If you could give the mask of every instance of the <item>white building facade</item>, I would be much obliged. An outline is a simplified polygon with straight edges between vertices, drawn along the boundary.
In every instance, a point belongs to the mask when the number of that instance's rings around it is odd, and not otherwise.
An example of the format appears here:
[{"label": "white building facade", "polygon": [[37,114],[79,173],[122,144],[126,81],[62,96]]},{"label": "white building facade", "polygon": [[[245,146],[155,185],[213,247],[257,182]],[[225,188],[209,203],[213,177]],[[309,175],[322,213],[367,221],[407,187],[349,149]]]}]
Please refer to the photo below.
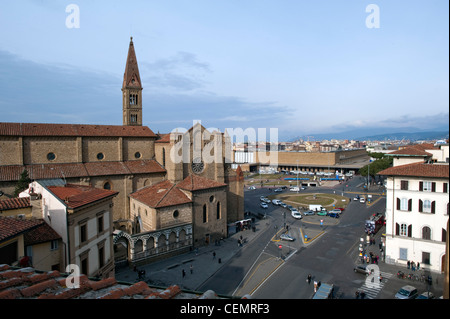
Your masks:
[{"label": "white building facade", "polygon": [[[383,171],[378,174],[387,176],[386,224],[386,262],[406,265],[408,261],[413,262],[417,265],[419,263],[421,268],[437,272],[444,271],[447,231],[447,223],[449,216],[449,163],[438,161],[443,158],[440,154],[448,151],[448,145],[439,150],[434,148],[432,152],[424,152],[423,161],[417,161],[418,155],[417,148],[413,151],[406,149],[396,152],[392,155],[401,157],[401,161],[394,161],[394,166]],[[408,153],[411,153],[411,162],[407,163]]]}]

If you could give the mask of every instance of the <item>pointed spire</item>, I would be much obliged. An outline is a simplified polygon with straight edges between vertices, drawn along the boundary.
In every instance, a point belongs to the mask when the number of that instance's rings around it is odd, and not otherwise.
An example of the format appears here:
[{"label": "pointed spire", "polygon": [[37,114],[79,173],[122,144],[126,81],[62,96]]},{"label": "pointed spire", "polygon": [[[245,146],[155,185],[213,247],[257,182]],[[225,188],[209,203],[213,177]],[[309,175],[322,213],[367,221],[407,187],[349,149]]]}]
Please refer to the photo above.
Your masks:
[{"label": "pointed spire", "polygon": [[130,41],[127,59],[123,83],[123,88],[128,87],[139,88],[143,87],[141,85],[141,81],[135,52],[134,47],[133,41],[133,37],[130,37]]}]

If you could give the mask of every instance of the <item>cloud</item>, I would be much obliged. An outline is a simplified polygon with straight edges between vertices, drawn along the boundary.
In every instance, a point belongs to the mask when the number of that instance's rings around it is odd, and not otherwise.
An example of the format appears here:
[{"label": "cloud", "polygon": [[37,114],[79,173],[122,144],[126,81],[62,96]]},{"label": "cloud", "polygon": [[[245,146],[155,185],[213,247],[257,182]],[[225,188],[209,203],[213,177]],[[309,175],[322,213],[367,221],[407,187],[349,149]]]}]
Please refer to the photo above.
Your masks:
[{"label": "cloud", "polygon": [[155,90],[163,90],[169,92],[192,91],[204,88],[207,83],[204,79],[207,74],[212,72],[209,65],[207,63],[199,61],[195,54],[184,52],[178,52],[173,56],[168,58],[156,60],[155,62],[146,62],[144,61],[139,63],[141,78],[144,85],[150,89]]},{"label": "cloud", "polygon": [[[62,123],[108,124],[117,125],[122,124],[122,105],[121,78],[108,74],[100,73],[89,70],[80,70],[67,65],[59,66],[50,66],[21,59],[5,51],[0,51],[0,84],[0,97],[1,121],[12,122]],[[280,106],[275,102],[267,101],[258,102],[250,101],[238,96],[225,96],[207,91],[197,77],[189,75],[187,70],[210,72],[209,64],[198,61],[194,55],[186,53],[179,53],[173,57],[146,65],[141,75],[151,72],[147,68],[153,67],[158,70],[158,74],[147,78],[148,87],[143,89],[143,123],[155,131],[168,132],[177,127],[191,128],[193,120],[201,120],[205,127],[216,127],[222,130],[226,128],[271,127],[278,127],[290,113],[289,108]]]}]

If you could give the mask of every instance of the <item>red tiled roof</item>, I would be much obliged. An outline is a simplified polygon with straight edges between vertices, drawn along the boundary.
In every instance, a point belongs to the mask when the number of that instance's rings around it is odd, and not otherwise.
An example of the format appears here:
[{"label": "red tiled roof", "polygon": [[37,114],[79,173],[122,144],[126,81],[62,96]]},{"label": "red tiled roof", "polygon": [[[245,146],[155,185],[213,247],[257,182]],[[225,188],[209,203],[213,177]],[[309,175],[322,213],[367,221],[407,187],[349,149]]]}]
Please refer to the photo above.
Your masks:
[{"label": "red tiled roof", "polygon": [[165,288],[158,288],[149,286],[146,282],[142,281],[133,284],[129,283],[117,282],[115,278],[108,278],[97,281],[89,279],[85,274],[78,277],[79,283],[79,288],[69,288],[66,284],[67,275],[58,271],[40,272],[30,267],[24,268],[17,268],[4,264],[0,264],[0,299],[111,299],[196,299],[219,298],[215,293],[210,290],[204,293],[198,293],[181,290],[179,286],[175,285]]},{"label": "red tiled roof", "polygon": [[0,217],[0,242],[7,239],[12,238],[16,236],[34,228],[42,224],[42,220],[21,219],[14,217]]},{"label": "red tiled roof", "polygon": [[166,169],[161,166],[157,161],[153,160],[135,160],[131,161],[125,161],[124,164],[132,174],[146,173],[150,172],[155,173],[165,173]]},{"label": "red tiled roof", "polygon": [[403,149],[388,153],[387,155],[394,155],[415,156],[419,156],[428,157],[433,155],[430,153],[425,151],[425,149],[431,149],[435,147],[426,147],[426,145],[421,145],[423,146],[418,145],[414,145],[412,146],[408,146]]},{"label": "red tiled roof", "polygon": [[0,166],[0,181],[15,181],[19,180],[20,176],[24,169],[27,169],[30,179],[42,179],[65,178],[89,176],[116,175],[127,175],[139,173],[163,173],[167,171],[154,160],[136,160],[134,161],[126,161],[122,162],[118,161],[110,162],[69,163],[55,164],[37,164],[21,166],[23,165],[12,165]]},{"label": "red tiled roof", "polygon": [[441,164],[411,163],[413,164],[409,164],[391,167],[379,172],[378,175],[395,176],[402,176],[421,177],[444,178],[449,179],[449,165]]},{"label": "red tiled roof", "polygon": [[130,193],[130,197],[135,199],[151,207],[156,208],[190,203],[193,201],[187,196],[170,181],[166,180],[153,185],[148,187],[143,188],[131,194]]},{"label": "red tiled roof", "polygon": [[115,162],[92,162],[84,163],[84,167],[85,167],[87,172],[86,176],[93,176],[116,175],[123,175],[130,174],[130,172],[124,164],[123,162],[113,161]]},{"label": "red tiled roof", "polygon": [[24,234],[24,244],[25,246],[37,244],[46,242],[54,240],[61,239],[61,236],[51,227],[42,219],[40,219],[41,223],[40,225],[33,229],[28,231]]},{"label": "red tiled roof", "polygon": [[95,136],[118,137],[151,137],[155,139],[156,135],[148,126],[133,126],[111,125],[99,125],[77,124],[66,124],[32,123],[18,123],[0,122],[0,135],[13,136]]},{"label": "red tiled roof", "polygon": [[177,184],[177,187],[185,190],[192,191],[214,188],[227,186],[227,184],[222,183],[192,174],[188,176],[184,179],[184,180]]},{"label": "red tiled roof", "polygon": [[0,200],[0,211],[15,209],[19,209],[24,208],[31,207],[30,197],[21,197],[19,198],[13,198],[2,200]]},{"label": "red tiled roof", "polygon": [[154,142],[159,143],[169,143],[170,141],[170,133],[166,133],[168,134],[158,134],[157,136],[157,140]]},{"label": "red tiled roof", "polygon": [[66,206],[70,208],[77,208],[109,197],[116,196],[118,192],[103,189],[80,185],[70,184],[65,185],[67,186],[48,186],[48,189],[56,196],[60,199],[65,202]]}]

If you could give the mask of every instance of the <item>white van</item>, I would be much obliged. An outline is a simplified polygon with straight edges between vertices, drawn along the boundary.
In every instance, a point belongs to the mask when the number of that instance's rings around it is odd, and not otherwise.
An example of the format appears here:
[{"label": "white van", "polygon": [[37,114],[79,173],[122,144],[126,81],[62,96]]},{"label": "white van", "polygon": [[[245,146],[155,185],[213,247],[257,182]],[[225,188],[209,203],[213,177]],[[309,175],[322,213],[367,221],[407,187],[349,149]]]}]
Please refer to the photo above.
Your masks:
[{"label": "white van", "polygon": [[291,186],[290,191],[297,192],[299,191],[299,187],[292,187]]},{"label": "white van", "polygon": [[280,205],[281,203],[281,201],[277,199],[273,199],[275,200],[272,200],[272,204],[276,205]]}]

